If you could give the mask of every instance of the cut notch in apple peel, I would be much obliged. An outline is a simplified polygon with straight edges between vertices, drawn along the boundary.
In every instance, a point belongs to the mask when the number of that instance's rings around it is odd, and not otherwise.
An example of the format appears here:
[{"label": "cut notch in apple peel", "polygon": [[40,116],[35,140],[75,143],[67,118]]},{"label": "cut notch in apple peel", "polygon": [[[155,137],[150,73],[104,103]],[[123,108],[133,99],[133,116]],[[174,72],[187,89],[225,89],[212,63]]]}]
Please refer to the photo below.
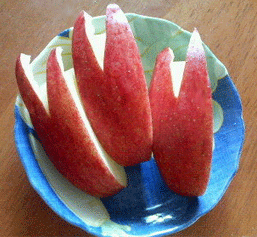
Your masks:
[{"label": "cut notch in apple peel", "polygon": [[[177,75],[172,75],[173,61],[174,57],[173,53],[170,49],[166,48],[158,55],[149,94],[150,98],[152,111],[154,132],[153,151],[157,164],[166,183],[172,190],[184,196],[200,196],[205,193],[209,180],[212,160],[213,144],[213,120],[212,95],[205,54],[199,34],[195,29],[190,40],[186,57],[186,63],[182,81],[180,92],[174,87],[174,82],[177,83]],[[163,113],[159,112],[162,107]]]},{"label": "cut notch in apple peel", "polygon": [[179,97],[179,93],[181,88],[183,76],[186,63],[185,61],[175,61],[170,63],[172,64],[170,65],[171,69],[171,75],[173,87],[174,96],[178,98]]},{"label": "cut notch in apple peel", "polygon": [[32,71],[31,62],[30,64],[31,56],[22,53],[21,55],[20,53],[20,62],[24,71],[25,74],[31,86],[38,97],[39,99],[42,103],[44,107],[46,112],[49,114],[49,110],[48,101],[46,94],[46,83],[45,83],[40,86],[37,83],[34,79],[34,76]]},{"label": "cut notch in apple peel", "polygon": [[170,62],[169,67],[171,75],[172,85],[173,93],[176,98],[178,98],[182,83],[184,71],[186,63],[186,61],[174,61],[174,57],[175,57],[172,49],[171,48],[167,48],[162,51],[168,50],[167,51],[169,55],[170,55],[172,60]]},{"label": "cut notch in apple peel", "polygon": [[[104,70],[100,68],[98,61],[90,39],[92,35],[88,37],[87,25],[90,23],[85,14],[80,14],[74,24],[72,39],[72,56],[75,73],[84,108],[88,113],[88,117],[99,140],[107,152],[112,156],[115,161],[123,166],[131,166],[150,159],[152,134],[151,129],[150,105],[148,95],[147,87],[138,48],[127,20],[121,9],[116,5],[109,5],[106,11],[106,44],[104,62]],[[137,105],[138,100],[142,102]]]},{"label": "cut notch in apple peel", "polygon": [[[172,60],[170,64],[171,72],[171,76],[173,88],[173,92],[175,97],[178,98],[182,84],[183,76],[185,70],[186,62],[187,61],[174,61]],[[197,31],[196,27],[192,36],[190,39],[189,47],[191,47],[188,51],[190,57],[199,57],[199,53],[197,52],[201,47],[203,51],[204,50],[203,48],[202,41],[198,32]],[[173,60],[174,59],[174,55],[173,51],[169,48],[169,52],[172,56]]]},{"label": "cut notch in apple peel", "polygon": [[[100,144],[93,131],[87,118],[81,103],[80,98],[77,87],[73,69],[67,70],[69,71],[64,71],[64,68],[61,54],[62,50],[60,47],[58,47],[52,51],[56,51],[56,59],[62,73],[65,83],[76,106],[78,112],[83,122],[88,134],[96,149],[99,156],[109,171],[115,178],[121,186],[126,187],[127,185],[127,180],[125,171],[123,167],[114,162],[111,158],[104,150]],[[50,122],[51,118],[51,115],[48,104],[47,87],[47,83],[39,87],[36,81],[34,81],[33,73],[32,73],[30,61],[30,56],[23,54],[21,54],[19,58],[21,68],[17,70],[23,70],[27,79],[18,79],[21,80],[27,80],[41,103],[41,107],[44,107]]]},{"label": "cut notch in apple peel", "polygon": [[106,38],[106,34],[105,32],[101,34],[95,34],[95,28],[92,23],[92,19],[93,19],[89,14],[84,11],[82,11],[82,13],[84,16],[86,24],[85,25],[86,34],[87,36],[93,51],[96,59],[101,69],[103,70],[104,66],[104,58],[105,50]]},{"label": "cut notch in apple peel", "polygon": [[56,50],[57,60],[62,71],[67,87],[69,90],[74,102],[75,103],[80,115],[83,122],[87,130],[89,135],[95,146],[102,159],[111,172],[123,186],[127,186],[127,183],[126,174],[123,167],[116,163],[106,152],[101,145],[94,132],[87,117],[83,107],[75,78],[75,74],[73,68],[65,72],[64,69],[61,54],[62,51],[60,47],[57,47]]}]

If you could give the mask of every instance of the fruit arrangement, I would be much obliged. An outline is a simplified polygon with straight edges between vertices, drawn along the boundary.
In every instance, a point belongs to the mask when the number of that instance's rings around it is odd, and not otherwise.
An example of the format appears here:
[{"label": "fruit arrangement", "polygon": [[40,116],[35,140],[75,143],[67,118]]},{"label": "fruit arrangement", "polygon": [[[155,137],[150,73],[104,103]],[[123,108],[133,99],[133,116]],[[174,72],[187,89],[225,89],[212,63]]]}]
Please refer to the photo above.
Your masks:
[{"label": "fruit arrangement", "polygon": [[170,188],[181,195],[196,196],[203,195],[207,187],[211,167],[213,143],[213,120],[212,95],[211,86],[209,81],[204,49],[198,32],[195,30],[192,35],[189,44],[183,76],[179,79],[176,73],[178,72],[176,62],[173,62],[173,54],[171,50],[167,48],[162,51],[157,58],[154,72],[149,94],[150,98],[153,122],[153,152],[158,165],[165,181]]},{"label": "fruit arrangement", "polygon": [[193,32],[188,48],[186,62],[173,62],[173,54],[171,49],[165,49],[158,55],[151,84],[148,90],[138,48],[129,24],[124,14],[117,5],[112,4],[107,7],[106,16],[106,39],[104,53],[99,51],[99,47],[94,46],[94,33],[91,26],[92,18],[83,11],[74,23],[72,45],[73,70],[64,71],[61,52],[61,48],[53,49],[49,56],[46,66],[47,70],[46,83],[44,88],[39,87],[34,81],[29,56],[22,54],[18,57],[16,64],[16,77],[21,96],[28,110],[35,130],[49,158],[61,174],[77,187],[96,197],[104,197],[114,195],[127,186],[127,181],[124,166],[131,166],[150,160],[152,152],[162,175],[168,186],[174,191],[182,195],[191,196],[203,195],[208,183],[211,166],[213,138],[213,117],[211,91],[204,51],[200,37],[197,31]]}]

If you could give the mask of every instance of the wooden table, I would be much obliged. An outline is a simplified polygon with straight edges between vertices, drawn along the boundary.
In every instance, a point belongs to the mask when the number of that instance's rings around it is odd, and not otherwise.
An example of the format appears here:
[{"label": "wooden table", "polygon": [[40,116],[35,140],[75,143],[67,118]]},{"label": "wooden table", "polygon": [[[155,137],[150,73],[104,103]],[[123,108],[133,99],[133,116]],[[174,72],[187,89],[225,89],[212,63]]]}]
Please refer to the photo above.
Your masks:
[{"label": "wooden table", "polygon": [[[171,20],[187,30],[192,31],[194,27],[198,28],[203,40],[226,66],[241,95],[244,111],[244,117],[246,124],[246,137],[239,171],[222,200],[212,211],[203,217],[194,225],[173,236],[257,236],[257,134],[257,78],[257,4],[252,0],[207,0],[203,1],[197,0],[132,0],[128,1],[116,1],[125,12],[132,12]],[[77,15],[82,9],[94,16],[105,14],[106,5],[112,1],[96,0],[97,1],[82,0],[71,1],[67,0],[25,0],[21,1],[11,0],[0,2],[1,45],[0,84],[0,125],[1,129],[0,150],[0,236],[91,236],[82,230],[67,223],[55,214],[42,200],[29,184],[23,167],[17,154],[14,142],[13,128],[14,124],[14,106],[17,90],[14,72],[15,59],[21,52],[29,54],[34,58],[51,39],[58,33],[72,25]]]}]

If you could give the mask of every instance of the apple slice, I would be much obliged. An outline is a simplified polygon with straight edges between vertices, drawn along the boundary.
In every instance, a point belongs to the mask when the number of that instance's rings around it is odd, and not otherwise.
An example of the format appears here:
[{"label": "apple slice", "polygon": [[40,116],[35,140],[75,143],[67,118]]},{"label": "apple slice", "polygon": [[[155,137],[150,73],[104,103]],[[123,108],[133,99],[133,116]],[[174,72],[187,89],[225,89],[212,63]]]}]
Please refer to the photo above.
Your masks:
[{"label": "apple slice", "polygon": [[[153,121],[153,132],[154,136],[153,143],[153,153],[161,173],[168,186],[174,191],[182,195],[189,196],[199,196],[205,193],[209,179],[212,159],[213,133],[213,120],[212,97],[211,87],[208,75],[207,66],[204,49],[198,32],[195,29],[190,40],[184,72],[181,84],[176,81],[180,81],[178,74],[173,72],[172,67],[177,67],[178,63],[173,61],[174,58],[173,53],[169,48],[165,49],[158,55],[150,88],[149,94],[151,105]],[[180,66],[184,67],[180,62]]]},{"label": "apple slice", "polygon": [[105,54],[104,61],[97,57],[94,42],[94,33],[91,26],[92,18],[82,11],[74,25],[72,47],[72,51],[74,68],[79,90],[84,107],[90,122],[101,144],[108,154],[118,163],[123,166],[131,166],[150,159],[152,150],[152,125],[150,105],[147,86],[139,53],[134,37],[128,22],[124,14],[117,5],[113,4],[107,6],[106,38]]},{"label": "apple slice", "polygon": [[18,84],[20,92],[25,104],[29,111],[33,125],[49,158],[60,172],[70,181],[79,188],[94,196],[103,197],[114,195],[126,186],[126,175],[124,169],[110,158],[102,148],[91,128],[84,111],[76,88],[76,84],[71,72],[65,75],[61,56],[61,48],[52,50],[47,63],[47,101],[43,102],[42,96],[34,81],[28,56],[22,55],[17,59],[16,74]]}]

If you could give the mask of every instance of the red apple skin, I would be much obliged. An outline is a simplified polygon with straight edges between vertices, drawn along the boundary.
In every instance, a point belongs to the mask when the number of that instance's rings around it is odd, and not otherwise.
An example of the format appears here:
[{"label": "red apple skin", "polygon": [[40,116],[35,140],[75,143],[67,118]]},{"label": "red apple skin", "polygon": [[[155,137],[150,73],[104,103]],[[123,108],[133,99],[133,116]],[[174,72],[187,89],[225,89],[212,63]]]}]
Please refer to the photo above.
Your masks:
[{"label": "red apple skin", "polygon": [[104,148],[116,162],[123,166],[132,166],[150,159],[152,150],[152,122],[150,105],[147,86],[139,53],[132,31],[127,21],[120,18],[119,16],[124,14],[117,5],[112,4],[107,7],[107,20],[106,27],[107,33],[104,64],[104,71],[100,68],[90,44],[85,27],[86,22],[82,12],[74,24],[72,48],[74,67],[79,89],[86,113],[95,132],[99,140]]},{"label": "red apple skin", "polygon": [[45,110],[44,106],[36,94],[25,74],[19,58],[17,59],[16,70],[16,76],[21,95],[27,108],[29,110],[33,125],[39,137],[44,148],[50,159],[58,170],[72,183],[80,189],[96,197],[103,197],[110,196],[115,194],[125,187],[123,184],[119,183],[103,162],[83,123],[82,119],[66,84],[56,56],[55,48],[50,55],[47,64],[47,88],[49,109],[49,113]]},{"label": "red apple skin", "polygon": [[41,142],[47,150],[47,154],[51,157],[56,157],[56,162],[62,163],[58,161],[59,157],[59,150],[56,146],[55,140],[57,140],[58,135],[52,131],[56,130],[51,123],[49,116],[42,102],[39,98],[37,94],[36,94],[27,77],[21,62],[21,54],[16,61],[16,79],[20,94],[30,114],[30,117],[35,130]]},{"label": "red apple skin", "polygon": [[189,45],[186,62],[180,93],[178,97],[174,97],[170,68],[170,64],[173,60],[173,55],[170,49],[165,49],[158,55],[149,93],[152,111],[154,136],[153,147],[153,151],[157,164],[164,179],[169,188],[181,195],[186,196],[200,196],[205,193],[209,181],[212,158],[213,134],[213,120],[212,93],[207,68],[205,54],[200,37],[195,29],[191,38]]}]

